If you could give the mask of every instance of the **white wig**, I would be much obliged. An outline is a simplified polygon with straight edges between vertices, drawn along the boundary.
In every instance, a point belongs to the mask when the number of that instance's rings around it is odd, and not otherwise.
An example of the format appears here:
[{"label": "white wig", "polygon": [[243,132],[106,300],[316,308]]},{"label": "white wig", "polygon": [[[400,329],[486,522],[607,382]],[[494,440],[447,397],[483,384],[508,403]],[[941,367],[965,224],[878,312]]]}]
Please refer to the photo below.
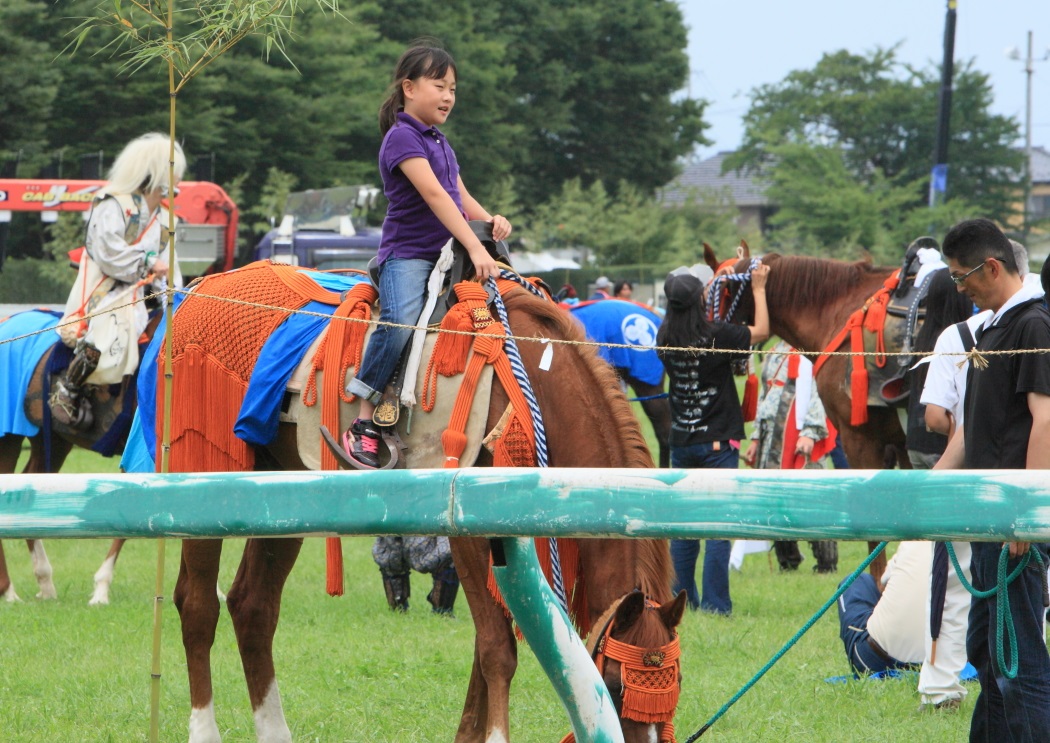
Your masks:
[{"label": "white wig", "polygon": [[[168,135],[159,133],[148,133],[133,140],[125,146],[114,162],[109,172],[107,184],[102,190],[109,194],[130,194],[140,190],[146,193],[156,188],[168,185],[169,175],[170,140]],[[174,178],[176,185],[181,181],[186,168],[186,160],[180,144],[176,141],[174,151]]]}]

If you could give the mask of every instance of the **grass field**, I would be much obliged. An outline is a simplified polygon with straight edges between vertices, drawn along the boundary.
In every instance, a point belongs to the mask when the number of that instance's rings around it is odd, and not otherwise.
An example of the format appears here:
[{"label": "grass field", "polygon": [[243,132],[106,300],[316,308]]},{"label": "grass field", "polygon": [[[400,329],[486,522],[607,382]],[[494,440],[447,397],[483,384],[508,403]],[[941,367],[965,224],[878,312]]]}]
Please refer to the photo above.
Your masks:
[{"label": "grass field", "polygon": [[[413,576],[412,610],[404,616],[387,611],[377,570],[371,560],[369,537],[344,540],[347,596],[335,599],[324,594],[324,541],[309,539],[286,588],[274,650],[286,713],[296,741],[451,741],[457,724],[472,657],[473,628],[462,596],[454,620],[431,615],[425,600],[429,577]],[[59,596],[57,603],[34,600],[35,586],[24,544],[6,542],[8,563],[23,604],[0,603],[0,701],[4,705],[0,741],[144,741],[148,739],[152,600],[157,559],[157,541],[136,540],[128,544],[119,562],[109,607],[87,607],[92,577],[107,549],[105,540],[53,540],[47,543]],[[830,684],[824,679],[848,673],[834,607],[700,740],[705,741],[833,741],[842,743],[879,740],[965,741],[975,686],[958,714],[919,714],[914,678]],[[679,741],[684,741],[736,693],[833,593],[838,581],[864,558],[863,544],[843,543],[838,577],[814,575],[810,553],[797,574],[774,573],[764,555],[753,555],[730,577],[735,613],[730,619],[690,613],[681,625],[684,682],[676,723]],[[566,715],[526,645],[520,647],[520,668],[512,689],[511,723],[514,741],[556,742],[569,730]],[[166,542],[161,741],[186,740],[189,703],[178,617],[169,597],[178,568],[179,542]],[[251,715],[229,617],[223,612],[213,653],[216,714],[225,741],[254,741]],[[77,450],[65,471],[115,471],[117,463]],[[227,542],[220,579],[225,588],[232,581],[243,540]]]}]

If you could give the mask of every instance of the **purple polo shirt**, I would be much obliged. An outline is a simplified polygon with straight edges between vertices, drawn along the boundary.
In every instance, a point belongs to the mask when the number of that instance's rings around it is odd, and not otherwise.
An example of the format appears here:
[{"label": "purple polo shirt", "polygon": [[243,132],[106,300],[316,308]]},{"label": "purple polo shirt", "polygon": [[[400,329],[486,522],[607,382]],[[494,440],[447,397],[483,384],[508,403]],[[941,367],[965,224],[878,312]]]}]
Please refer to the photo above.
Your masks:
[{"label": "purple polo shirt", "polygon": [[385,135],[379,154],[379,164],[388,206],[383,225],[378,260],[381,265],[388,257],[436,259],[451,235],[398,166],[407,159],[418,157],[426,158],[438,180],[449,194],[462,214],[462,201],[458,186],[459,167],[455,154],[444,135],[435,127],[428,127],[404,112],[398,112],[396,124]]}]

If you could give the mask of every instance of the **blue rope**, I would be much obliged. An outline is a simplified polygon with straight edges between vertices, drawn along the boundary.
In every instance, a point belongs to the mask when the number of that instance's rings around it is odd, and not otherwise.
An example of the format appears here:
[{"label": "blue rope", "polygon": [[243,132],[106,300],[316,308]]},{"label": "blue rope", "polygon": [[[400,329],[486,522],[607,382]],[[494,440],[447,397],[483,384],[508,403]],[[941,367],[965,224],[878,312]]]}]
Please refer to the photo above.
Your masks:
[{"label": "blue rope", "polygon": [[667,398],[670,395],[667,393],[661,393],[653,395],[640,397],[628,398],[628,402],[641,402],[650,400]]},{"label": "blue rope", "polygon": [[[488,285],[493,291],[493,301],[507,337],[504,341],[504,348],[514,375],[529,406],[535,436],[537,467],[548,467],[548,452],[545,431],[540,410],[517,346],[513,338],[506,309],[494,279],[490,278]],[[562,609],[569,613],[558,548],[556,538],[548,539],[551,558],[553,590]],[[505,269],[501,269],[501,278],[513,280],[531,290],[539,296],[543,296],[535,287],[521,279],[516,274]]]},{"label": "blue rope", "polygon": [[717,711],[715,715],[694,734],[684,742],[693,743],[701,736],[767,672],[820,618],[839,598],[842,594],[884,549],[889,542],[882,541],[872,552],[842,583],[833,595],[757,673],[725,704]]}]

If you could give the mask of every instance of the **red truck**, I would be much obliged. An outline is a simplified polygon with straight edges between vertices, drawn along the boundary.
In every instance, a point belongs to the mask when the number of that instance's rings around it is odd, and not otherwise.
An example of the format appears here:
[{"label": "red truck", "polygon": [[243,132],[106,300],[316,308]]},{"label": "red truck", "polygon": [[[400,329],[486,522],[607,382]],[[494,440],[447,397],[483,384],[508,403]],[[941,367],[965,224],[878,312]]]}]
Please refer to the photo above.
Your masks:
[{"label": "red truck", "polygon": [[[176,229],[176,256],[184,277],[188,280],[201,275],[229,270],[233,267],[236,250],[239,214],[237,207],[224,190],[216,184],[203,181],[181,181],[175,200],[175,213],[181,220]],[[39,179],[0,179],[0,222],[10,221],[13,211],[40,212],[43,221],[55,221],[59,212],[79,211],[87,213],[95,193],[106,182],[99,180]]]}]

